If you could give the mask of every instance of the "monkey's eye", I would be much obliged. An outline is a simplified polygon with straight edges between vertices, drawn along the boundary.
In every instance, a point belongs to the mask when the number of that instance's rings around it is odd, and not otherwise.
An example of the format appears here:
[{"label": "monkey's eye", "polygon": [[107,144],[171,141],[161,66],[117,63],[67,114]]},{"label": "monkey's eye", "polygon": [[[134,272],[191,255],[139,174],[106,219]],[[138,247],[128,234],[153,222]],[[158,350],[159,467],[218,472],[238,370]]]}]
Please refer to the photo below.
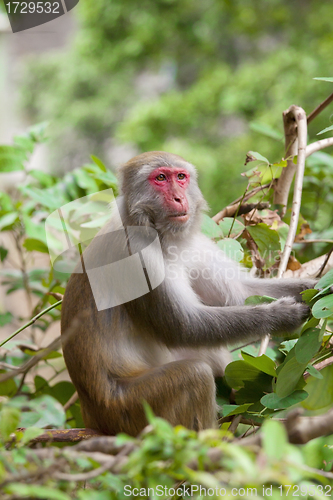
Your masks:
[{"label": "monkey's eye", "polygon": [[184,180],[186,177],[187,176],[183,173],[179,173],[178,175],[178,179],[180,180]]},{"label": "monkey's eye", "polygon": [[164,174],[159,174],[156,178],[157,181],[162,181],[166,180],[166,178]]}]

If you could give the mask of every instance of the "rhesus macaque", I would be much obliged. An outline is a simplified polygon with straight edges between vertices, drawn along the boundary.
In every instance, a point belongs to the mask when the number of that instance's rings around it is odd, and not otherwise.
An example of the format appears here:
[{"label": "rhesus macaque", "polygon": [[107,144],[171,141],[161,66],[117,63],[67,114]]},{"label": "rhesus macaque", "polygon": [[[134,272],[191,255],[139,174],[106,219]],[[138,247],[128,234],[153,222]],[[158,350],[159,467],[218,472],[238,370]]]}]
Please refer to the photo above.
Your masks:
[{"label": "rhesus macaque", "polygon": [[[67,287],[62,307],[62,333],[69,329],[73,318],[80,318],[80,313],[85,312],[81,324],[64,343],[64,356],[69,372],[80,398],[85,425],[111,435],[122,432],[135,436],[145,427],[146,421],[142,401],[146,401],[157,416],[164,417],[173,425],[182,424],[188,428],[198,430],[216,426],[215,377],[222,375],[226,364],[229,360],[226,345],[242,341],[258,340],[268,333],[276,334],[294,331],[303,323],[309,312],[307,307],[301,300],[300,292],[315,285],[313,280],[273,279],[253,278],[233,261],[229,260],[215,244],[200,232],[200,216],[206,205],[197,183],[197,175],[194,166],[178,156],[164,152],[147,152],[127,161],[120,171],[122,195],[117,202],[123,228],[139,226],[142,236],[138,233],[131,240],[132,254],[145,246],[145,231],[152,227],[158,233],[165,275],[161,283],[139,297],[112,307],[104,306],[98,310],[92,291],[89,272],[73,273]],[[118,218],[112,218],[83,252],[83,259],[96,267],[104,263],[117,261],[127,241],[116,232],[121,229]],[[153,245],[144,259],[150,277],[161,271],[161,262]],[[244,306],[245,299],[253,294],[268,295],[279,299],[269,304],[254,306]],[[100,298],[112,293],[101,273]],[[112,248],[113,257],[108,260]]]}]

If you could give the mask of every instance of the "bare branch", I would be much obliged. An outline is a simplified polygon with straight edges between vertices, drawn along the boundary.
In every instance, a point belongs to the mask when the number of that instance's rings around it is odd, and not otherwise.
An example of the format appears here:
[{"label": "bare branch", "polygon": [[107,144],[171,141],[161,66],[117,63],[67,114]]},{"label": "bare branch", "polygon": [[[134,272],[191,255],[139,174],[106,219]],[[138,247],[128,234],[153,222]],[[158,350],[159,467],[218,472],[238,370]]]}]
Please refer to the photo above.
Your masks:
[{"label": "bare branch", "polygon": [[[80,324],[78,315],[76,318],[74,318],[70,326],[62,335],[58,337],[53,341],[44,349],[43,349],[35,355],[25,363],[19,367],[15,368],[11,371],[0,375],[0,383],[12,378],[13,378],[21,373],[26,373],[42,359],[51,352],[60,348],[61,344],[64,344],[73,333],[78,329]],[[80,318],[88,313],[85,311],[81,311]]]},{"label": "bare branch", "polygon": [[[90,439],[97,436],[102,436],[103,434],[96,430],[87,428],[72,428],[70,429],[53,429],[47,430],[42,434],[33,439],[30,443],[38,443],[36,442],[44,443],[59,442],[65,443],[67,442],[72,443],[76,443],[85,440]],[[19,428],[18,431],[24,431],[24,428]]]},{"label": "bare branch", "polygon": [[226,207],[216,215],[212,218],[217,224],[226,217],[234,217],[237,212],[237,215],[241,215],[249,213],[252,209],[263,210],[269,208],[270,204],[267,202],[263,202],[261,203],[245,203],[240,205],[236,204],[238,203],[230,205]]},{"label": "bare branch", "polygon": [[320,104],[309,114],[307,118],[307,122],[308,124],[312,121],[333,101],[333,93],[330,95]]},{"label": "bare branch", "polygon": [[286,167],[282,169],[281,177],[277,181],[274,188],[274,204],[283,205],[282,214],[284,214],[287,205],[289,192],[292,181],[296,170],[296,166],[293,162],[293,158],[297,155],[298,144],[297,143],[297,127],[294,110],[295,106],[291,106],[289,109],[283,112],[283,119],[285,138],[285,158],[288,158]]},{"label": "bare branch", "polygon": [[306,147],[306,157],[308,157],[314,153],[318,151],[328,147],[333,146],[333,136],[329,138],[323,139],[315,142],[311,144]]},{"label": "bare branch", "polygon": [[[333,363],[333,357],[330,357],[314,365],[313,366],[319,371],[320,371],[327,367],[332,365]],[[307,371],[304,375],[304,379],[306,379],[310,377],[310,373],[308,372]]]},{"label": "bare branch", "polygon": [[70,398],[65,404],[64,406],[64,410],[67,411],[79,398],[78,393],[75,391],[73,395]]},{"label": "bare branch", "polygon": [[305,162],[306,155],[307,133],[307,125],[305,111],[301,107],[292,106],[288,111],[293,114],[297,125],[298,145],[297,168],[294,189],[294,193],[291,211],[291,216],[290,225],[287,238],[284,249],[282,254],[277,277],[281,277],[286,270],[289,258],[295,238],[300,211]]},{"label": "bare branch", "polygon": [[0,344],[0,348],[1,347],[10,340],[22,331],[30,326],[35,323],[35,321],[48,312],[56,307],[62,303],[62,299],[58,301],[46,309],[42,311],[34,317],[27,323],[21,327],[12,334]]},{"label": "bare branch", "polygon": [[230,209],[234,207],[235,212],[236,212],[240,201],[246,202],[246,201],[259,192],[265,189],[269,189],[272,185],[272,183],[267,183],[267,184],[259,186],[258,186],[250,191],[246,194],[240,197],[235,200],[228,206],[222,210],[212,218],[216,223],[220,223],[218,222],[223,219],[226,215],[223,215],[223,212]]},{"label": "bare branch", "polygon": [[[275,203],[280,203],[286,207],[287,203],[290,186],[296,168],[296,173],[290,223],[287,239],[282,253],[277,275],[277,278],[281,278],[286,270],[293,244],[295,239],[300,210],[306,156],[307,134],[307,126],[306,115],[303,109],[293,105],[283,113],[286,145],[286,156],[295,155],[296,149],[296,145],[298,145],[297,164],[297,168],[293,163],[292,159],[287,161],[287,165],[282,172],[286,172],[284,176],[279,178],[276,185],[275,199]],[[259,356],[266,352],[269,342],[269,334],[262,340],[259,351]]]}]

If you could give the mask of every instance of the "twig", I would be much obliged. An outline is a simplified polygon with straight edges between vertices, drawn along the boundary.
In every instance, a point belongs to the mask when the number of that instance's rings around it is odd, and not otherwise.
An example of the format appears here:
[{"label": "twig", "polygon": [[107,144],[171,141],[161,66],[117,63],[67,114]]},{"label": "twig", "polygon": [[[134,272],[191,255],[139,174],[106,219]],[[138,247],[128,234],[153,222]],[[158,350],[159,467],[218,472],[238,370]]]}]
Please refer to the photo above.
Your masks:
[{"label": "twig", "polygon": [[[79,317],[77,316],[71,323],[70,327],[60,336],[50,343],[47,347],[36,354],[30,359],[25,363],[19,367],[15,368],[10,372],[5,373],[0,375],[0,383],[12,378],[16,376],[21,373],[26,373],[50,352],[59,349],[60,346],[68,341],[68,338],[80,327]],[[81,314],[80,319],[88,313],[84,311]]]},{"label": "twig", "polygon": [[303,444],[315,438],[333,433],[333,408],[323,415],[312,417],[301,417],[302,410],[296,409],[288,414],[285,425],[288,433],[289,441],[294,444]]},{"label": "twig", "polygon": [[299,107],[293,106],[287,111],[294,115],[297,126],[298,144],[298,148],[297,165],[291,214],[290,225],[287,238],[280,262],[277,277],[281,277],[286,269],[294,240],[295,239],[300,210],[305,163],[307,135],[307,125],[305,111]]},{"label": "twig", "polygon": [[302,240],[293,242],[296,244],[302,244],[307,243],[305,244],[322,243],[332,243],[333,245],[333,240],[329,239],[306,239]]},{"label": "twig", "polygon": [[86,481],[94,478],[109,470],[114,466],[116,461],[115,457],[110,457],[104,464],[97,468],[85,473],[72,474],[68,473],[56,472],[52,475],[55,479],[67,481],[76,481],[74,482],[82,481]]},{"label": "twig", "polygon": [[285,213],[291,184],[295,173],[296,167],[293,161],[294,156],[296,156],[298,147],[297,140],[297,128],[294,110],[295,106],[291,106],[289,109],[283,112],[283,120],[285,139],[285,158],[287,158],[287,166],[282,169],[281,175],[277,181],[274,188],[274,203],[282,206],[281,212],[282,216]]},{"label": "twig", "polygon": [[[287,110],[283,114],[286,142],[287,145],[286,156],[295,154],[296,143],[298,144],[297,167],[294,165],[292,160],[288,160],[288,164],[282,173],[289,168],[287,172],[279,185],[279,190],[276,195],[275,203],[281,203],[286,206],[290,187],[296,167],[296,173],[290,223],[287,239],[282,253],[277,274],[277,278],[281,278],[286,269],[296,234],[300,210],[304,174],[306,154],[307,132],[307,124],[305,112],[302,108],[293,105]],[[269,334],[262,340],[258,355],[260,356],[266,352],[269,342]],[[294,139],[297,133],[297,141]],[[278,182],[282,179],[282,174]]]},{"label": "twig", "polygon": [[[327,367],[332,365],[333,363],[333,356],[331,357],[326,359],[318,363],[313,365],[318,371],[320,371]],[[303,377],[304,377],[305,380],[310,377],[310,373],[309,372],[305,372]]]},{"label": "twig", "polygon": [[[93,438],[97,436],[102,436],[103,434],[96,430],[87,428],[73,428],[71,429],[53,429],[47,430],[42,434],[30,441],[30,443],[49,443],[53,442],[64,443],[68,442],[71,443],[76,443],[85,440]],[[18,431],[24,431],[24,428],[19,428]]]},{"label": "twig", "polygon": [[308,157],[314,153],[318,151],[328,147],[333,146],[333,136],[329,138],[323,139],[315,142],[311,144],[306,147],[306,157]]},{"label": "twig", "polygon": [[236,431],[238,426],[241,421],[241,415],[236,415],[234,416],[233,417],[231,423],[228,429],[230,433],[231,432],[233,435]]},{"label": "twig", "polygon": [[[293,444],[304,444],[315,438],[331,434],[333,433],[333,408],[323,415],[311,417],[305,417],[301,416],[302,410],[296,409],[288,414],[287,419],[283,421],[279,419],[285,425],[288,435],[289,442]],[[244,446],[259,446],[261,442],[261,434],[259,433],[254,436],[250,436],[249,438],[245,438],[238,443]],[[317,471],[321,473],[323,471]]]},{"label": "twig", "polygon": [[50,306],[46,309],[42,311],[34,317],[27,323],[18,329],[11,335],[1,343],[0,342],[0,347],[1,347],[10,340],[22,331],[30,326],[34,323],[42,316],[62,303],[61,299],[54,304]]},{"label": "twig", "polygon": [[14,367],[11,371],[0,375],[0,383],[10,379],[22,373],[26,373],[28,371],[34,366],[50,352],[59,349],[61,342],[61,338],[59,335],[54,341],[49,344],[50,345],[36,354],[25,363],[19,367]]},{"label": "twig", "polygon": [[333,100],[333,93],[330,95],[320,104],[307,116],[307,122],[308,124],[322,112]]},{"label": "twig", "polygon": [[326,255],[325,259],[316,276],[316,278],[322,277],[321,276],[331,256],[333,251],[333,246]]},{"label": "twig", "polygon": [[78,393],[75,391],[73,395],[70,398],[64,405],[64,410],[67,411],[79,398]]},{"label": "twig", "polygon": [[237,210],[238,204],[242,199],[244,203],[245,202],[253,196],[259,192],[270,187],[271,187],[272,183],[271,182],[264,185],[258,186],[250,191],[246,194],[241,196],[235,200],[227,207],[222,210],[214,216],[212,218],[216,223],[220,223],[218,222],[223,219],[223,214],[224,210],[228,209],[234,206],[236,206],[235,210]]}]

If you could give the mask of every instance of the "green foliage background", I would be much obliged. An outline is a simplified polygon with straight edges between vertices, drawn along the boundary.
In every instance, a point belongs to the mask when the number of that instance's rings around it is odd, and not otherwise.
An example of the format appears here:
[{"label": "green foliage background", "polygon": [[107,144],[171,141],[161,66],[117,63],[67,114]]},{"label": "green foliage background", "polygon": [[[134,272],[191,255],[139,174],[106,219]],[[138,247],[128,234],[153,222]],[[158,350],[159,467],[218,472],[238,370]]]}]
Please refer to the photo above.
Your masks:
[{"label": "green foliage background", "polygon": [[[51,119],[53,124],[53,168],[67,170],[82,163],[92,153],[105,157],[111,140],[118,144],[129,143],[138,152],[157,149],[166,150],[182,155],[197,165],[201,173],[201,187],[214,213],[238,196],[246,183],[238,174],[244,170],[245,153],[256,145],[256,149],[273,162],[283,155],[281,112],[293,103],[301,106],[308,112],[332,91],[329,83],[313,81],[314,77],[330,75],[333,62],[333,35],[332,30],[333,4],[325,0],[180,0],[143,0],[83,0],[74,11],[79,21],[79,28],[73,47],[68,53],[45,57],[32,61],[25,74],[22,96],[25,108],[34,122]],[[160,93],[143,91],[139,79],[147,72],[164,76],[168,83]],[[311,138],[328,124],[328,110],[309,128]],[[272,126],[271,139],[258,134],[255,127],[257,123]],[[314,193],[304,200],[312,213],[316,200]],[[116,167],[112,157],[108,159],[110,168]]]}]

